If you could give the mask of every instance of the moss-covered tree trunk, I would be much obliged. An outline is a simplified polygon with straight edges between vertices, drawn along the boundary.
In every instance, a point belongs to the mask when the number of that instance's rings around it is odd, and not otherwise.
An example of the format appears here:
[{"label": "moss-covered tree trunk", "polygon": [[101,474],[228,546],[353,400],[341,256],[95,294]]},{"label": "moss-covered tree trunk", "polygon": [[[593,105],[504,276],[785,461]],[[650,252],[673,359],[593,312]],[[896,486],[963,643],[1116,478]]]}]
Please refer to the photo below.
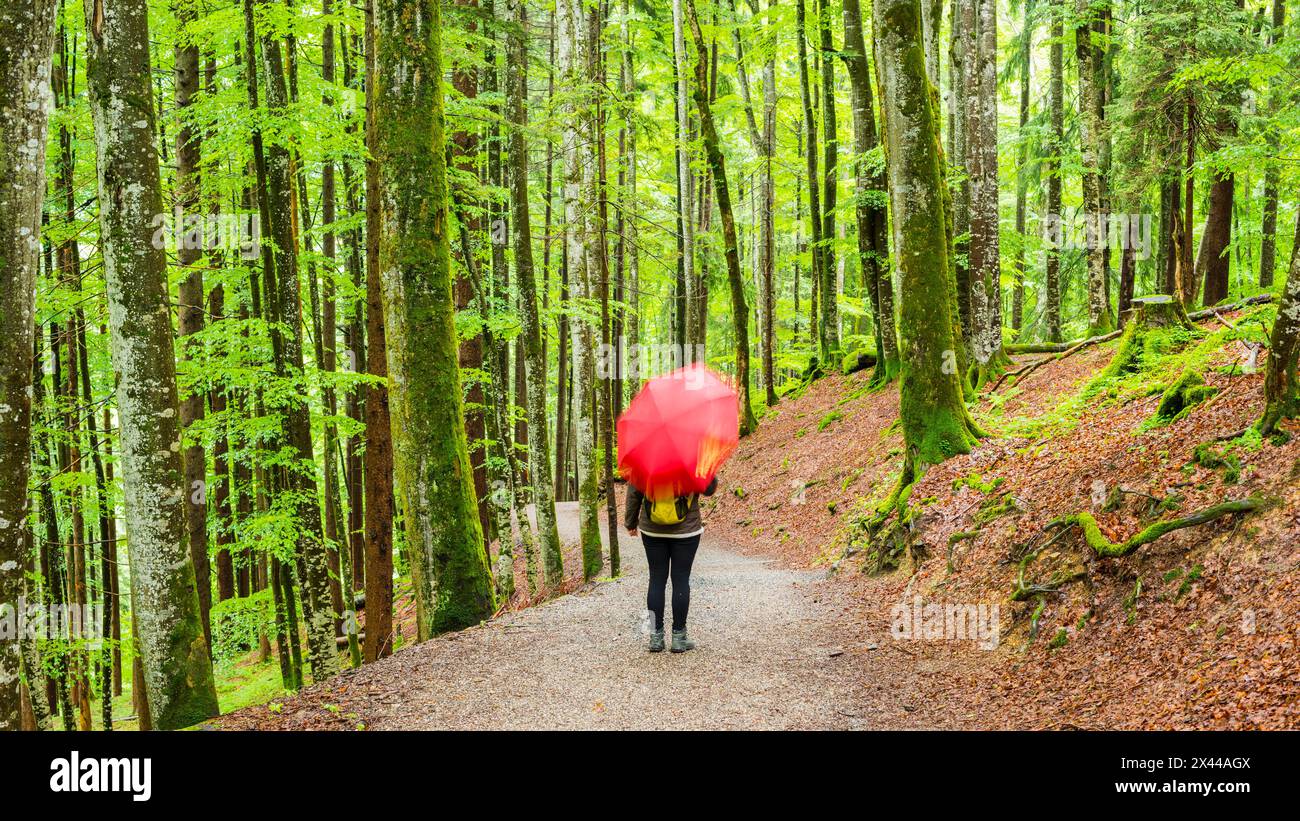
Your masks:
[{"label": "moss-covered tree trunk", "polygon": [[527,142],[524,130],[526,123],[527,62],[525,35],[525,8],[522,0],[511,0],[518,29],[510,34],[507,59],[513,69],[508,73],[508,109],[510,122],[511,202],[516,279],[522,324],[520,342],[524,348],[527,417],[529,430],[528,447],[529,470],[545,584],[553,588],[563,580],[563,567],[556,520],[553,488],[549,480],[551,460],[547,410],[547,366],[537,305],[537,286],[534,269],[528,193],[528,167]]},{"label": "moss-covered tree trunk", "polygon": [[[28,483],[31,470],[31,424],[33,393],[34,301],[40,249],[41,205],[44,199],[46,140],[50,107],[50,62],[57,4],[54,0],[25,0],[0,6],[0,130],[0,246],[0,475],[5,478],[0,484],[0,619],[17,616],[13,610],[26,590],[24,570],[27,564],[29,496]],[[0,730],[20,729],[20,642],[0,641]]]},{"label": "moss-covered tree trunk", "polygon": [[959,336],[952,327],[951,289],[936,116],[926,74],[918,0],[876,0],[874,12],[885,123],[888,181],[894,220],[895,245],[899,262],[901,304],[899,323],[901,366],[901,412],[906,451],[900,489],[909,486],[928,466],[973,448],[977,433],[963,402],[963,391],[955,364]]},{"label": "moss-covered tree trunk", "polygon": [[[1271,335],[1265,382],[1266,407],[1261,422],[1261,431],[1266,434],[1272,433],[1282,418],[1291,418],[1300,414],[1300,384],[1297,380],[1297,352],[1300,348],[1300,255],[1293,252],[1287,280]],[[1300,217],[1297,217],[1296,242],[1300,244]]]},{"label": "moss-covered tree trunk", "polygon": [[[363,656],[368,664],[393,652],[393,577],[394,460],[389,390],[386,384],[371,384],[365,401],[366,447],[364,458],[364,497],[366,628]],[[366,143],[372,154],[365,167],[366,281],[366,373],[386,379],[388,372],[387,337],[380,270],[380,241],[382,226],[380,167],[373,158],[378,140],[376,130],[376,96],[368,93],[366,113]],[[376,89],[375,4],[366,7],[365,44],[365,79],[367,88]]]},{"label": "moss-covered tree trunk", "polygon": [[[1063,24],[1061,18],[1065,9],[1063,0],[1052,0],[1050,28],[1048,111],[1049,129],[1046,142],[1043,173],[1047,182],[1045,207],[1047,219],[1059,226],[1061,215],[1061,155],[1064,146],[1063,113]],[[1048,340],[1054,342],[1063,342],[1061,318],[1060,241],[1049,242],[1045,251],[1044,314]]]},{"label": "moss-covered tree trunk", "polygon": [[1100,114],[1103,76],[1103,56],[1099,47],[1093,43],[1093,14],[1089,0],[1076,0],[1077,20],[1075,38],[1078,67],[1083,200],[1086,238],[1087,292],[1089,336],[1109,333],[1115,326],[1107,295],[1106,272],[1106,218],[1103,208],[1102,171],[1101,166],[1102,122]]},{"label": "moss-covered tree trunk", "polygon": [[897,377],[899,365],[897,332],[894,314],[893,278],[889,263],[887,237],[887,212],[881,200],[884,196],[884,174],[870,166],[863,157],[878,146],[870,71],[866,51],[861,10],[858,0],[844,0],[845,58],[852,89],[853,110],[854,150],[857,155],[855,211],[857,226],[857,240],[864,290],[869,297],[872,311],[877,361],[874,381],[881,384]]},{"label": "moss-covered tree trunk", "polygon": [[[694,98],[699,115],[703,139],[723,227],[724,253],[729,281],[732,313],[736,384],[739,392],[740,410],[740,435],[748,435],[757,425],[750,398],[749,315],[744,289],[744,281],[740,266],[738,242],[725,165],[709,99],[708,64],[708,45],[703,36],[699,23],[694,0],[686,0],[689,21],[697,52]],[[838,348],[838,334],[834,345]]]},{"label": "moss-covered tree trunk", "polygon": [[580,539],[584,580],[596,577],[603,565],[598,506],[598,476],[595,458],[595,335],[588,307],[595,294],[593,283],[593,210],[597,197],[592,96],[593,92],[587,73],[592,63],[590,27],[582,0],[560,0],[559,66],[564,85],[570,90],[570,103],[564,114],[563,149],[565,157],[564,205],[566,250],[572,297],[588,308],[569,316],[573,361],[573,449],[577,465]]},{"label": "moss-covered tree trunk", "polygon": [[85,0],[89,58],[89,95],[95,131],[101,242],[109,304],[113,364],[120,377],[117,390],[125,509],[135,618],[152,723],[157,730],[185,727],[216,715],[218,708],[209,653],[202,629],[193,567],[188,556],[184,511],[185,498],[174,352],[168,306],[165,250],[151,243],[153,218],[162,210],[158,160],[153,139],[155,119],[151,92],[147,6],[144,0],[118,0],[107,10],[104,0]]},{"label": "moss-covered tree trunk", "polygon": [[440,2],[436,0],[380,0],[376,5],[377,70],[374,75],[374,152],[382,176],[379,274],[382,280],[394,441],[415,590],[419,640],[472,625],[492,615],[495,605],[474,495],[465,433],[454,321],[454,299],[450,258],[448,194],[444,147]]}]

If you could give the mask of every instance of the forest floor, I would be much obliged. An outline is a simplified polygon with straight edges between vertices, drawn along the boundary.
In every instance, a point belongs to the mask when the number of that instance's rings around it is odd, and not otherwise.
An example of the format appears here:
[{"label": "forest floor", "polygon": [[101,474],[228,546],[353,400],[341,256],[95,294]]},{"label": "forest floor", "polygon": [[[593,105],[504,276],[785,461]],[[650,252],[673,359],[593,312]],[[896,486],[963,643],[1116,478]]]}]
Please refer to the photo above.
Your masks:
[{"label": "forest floor", "polygon": [[[932,468],[914,489],[913,549],[894,572],[866,573],[859,541],[862,521],[894,485],[901,462],[897,390],[870,391],[865,373],[827,376],[769,410],[720,475],[721,492],[704,504],[708,531],[695,566],[690,627],[698,650],[679,656],[646,653],[643,621],[645,562],[638,542],[622,537],[624,576],[584,586],[570,577],[569,594],[529,607],[523,601],[484,625],[399,650],[392,658],[345,674],[282,701],[238,711],[213,723],[223,729],[592,728],[1298,728],[1300,717],[1300,436],[1283,445],[1244,441],[1216,446],[1237,468],[1202,466],[1194,457],[1197,446],[1248,426],[1262,411],[1262,373],[1241,369],[1244,348],[1219,324],[1205,323],[1199,340],[1126,382],[1088,390],[1115,350],[1114,342],[1085,349],[977,402],[974,417],[991,434],[975,451]],[[1248,496],[1266,497],[1268,509],[1174,532],[1122,559],[1097,559],[1076,533],[1064,535],[1026,568],[1027,578],[1057,589],[1026,601],[1012,600],[1018,554],[1047,540],[1046,524],[1064,513],[1090,510],[1109,539],[1119,541],[1153,521]],[[995,615],[992,636],[899,635],[898,621],[927,605],[983,606]],[[1161,388],[1192,364],[1219,393],[1172,424],[1151,425]],[[571,502],[559,511],[566,543],[575,541],[576,515]],[[1125,489],[1117,506],[1102,503],[1118,486]],[[1227,319],[1243,329],[1252,318],[1234,314]],[[565,568],[579,566],[572,547]]]},{"label": "forest floor", "polygon": [[[690,633],[699,646],[686,654],[648,653],[644,602],[646,565],[638,542],[624,538],[624,574],[535,606],[507,613],[480,626],[407,647],[379,663],[348,672],[281,703],[247,709],[218,720],[221,729],[807,729],[922,726],[904,697],[905,686],[891,686],[889,700],[873,696],[857,686],[864,676],[897,682],[899,668],[869,669],[871,658],[845,651],[858,637],[845,629],[852,604],[821,570],[776,569],[769,560],[741,556],[724,541],[709,535],[701,547],[693,573]],[[563,537],[576,537],[576,503],[559,504]]]}]

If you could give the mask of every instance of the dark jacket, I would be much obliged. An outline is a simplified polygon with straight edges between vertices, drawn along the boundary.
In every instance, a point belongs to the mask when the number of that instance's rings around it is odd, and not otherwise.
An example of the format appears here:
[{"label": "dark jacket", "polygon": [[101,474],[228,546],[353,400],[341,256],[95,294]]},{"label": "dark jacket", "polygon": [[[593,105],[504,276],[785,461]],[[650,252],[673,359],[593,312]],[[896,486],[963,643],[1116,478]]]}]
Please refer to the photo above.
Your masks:
[{"label": "dark jacket", "polygon": [[[641,491],[629,482],[624,514],[624,525],[628,530],[635,528],[648,535],[672,538],[684,538],[702,533],[703,528],[700,512],[699,495],[688,496],[689,505],[683,520],[675,525],[663,525],[650,522],[650,504]],[[715,476],[702,495],[711,496],[717,489],[717,480]]]}]

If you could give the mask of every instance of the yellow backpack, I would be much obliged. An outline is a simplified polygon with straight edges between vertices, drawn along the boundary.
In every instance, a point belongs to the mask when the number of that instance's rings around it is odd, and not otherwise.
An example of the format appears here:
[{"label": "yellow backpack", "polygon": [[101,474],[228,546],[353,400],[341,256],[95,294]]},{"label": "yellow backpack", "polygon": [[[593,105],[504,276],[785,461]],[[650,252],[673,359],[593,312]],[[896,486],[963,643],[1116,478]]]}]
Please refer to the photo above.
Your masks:
[{"label": "yellow backpack", "polygon": [[680,524],[685,518],[691,505],[692,499],[685,496],[681,496],[674,499],[650,502],[650,521],[655,524],[668,526]]}]

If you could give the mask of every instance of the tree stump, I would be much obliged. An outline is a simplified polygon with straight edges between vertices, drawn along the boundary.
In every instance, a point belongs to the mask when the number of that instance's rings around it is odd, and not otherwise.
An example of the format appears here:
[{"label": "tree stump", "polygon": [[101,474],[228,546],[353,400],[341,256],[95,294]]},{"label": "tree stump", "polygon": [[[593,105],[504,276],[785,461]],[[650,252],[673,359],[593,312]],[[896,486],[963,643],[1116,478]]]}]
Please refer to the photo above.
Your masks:
[{"label": "tree stump", "polygon": [[1132,299],[1132,306],[1125,314],[1125,327],[1135,320],[1139,327],[1145,329],[1175,327],[1192,327],[1182,303],[1170,296],[1162,293]]},{"label": "tree stump", "polygon": [[[1179,344],[1179,338],[1195,332],[1195,328],[1181,303],[1170,295],[1156,294],[1133,299],[1131,310],[1125,313],[1124,331],[1114,357],[1102,374],[1102,378],[1110,378],[1143,369],[1145,361],[1164,354],[1170,346]],[[1185,330],[1188,334],[1178,334],[1179,330]]]}]

